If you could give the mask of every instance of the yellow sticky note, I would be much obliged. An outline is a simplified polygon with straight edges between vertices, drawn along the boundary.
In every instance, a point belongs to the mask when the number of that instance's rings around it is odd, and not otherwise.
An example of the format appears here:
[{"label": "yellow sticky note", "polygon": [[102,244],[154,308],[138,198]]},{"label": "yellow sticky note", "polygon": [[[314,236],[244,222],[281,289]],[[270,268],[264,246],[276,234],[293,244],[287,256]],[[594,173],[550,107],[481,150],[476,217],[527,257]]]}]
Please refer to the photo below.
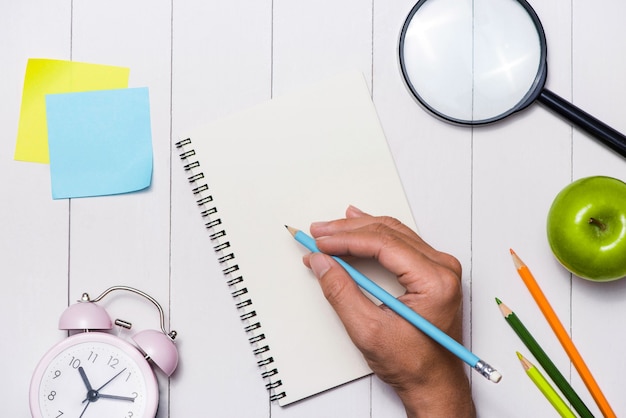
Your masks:
[{"label": "yellow sticky note", "polygon": [[129,68],[69,61],[45,59],[28,59],[24,83],[14,160],[49,163],[49,157],[46,112],[46,94],[65,93],[127,88],[130,70]]}]

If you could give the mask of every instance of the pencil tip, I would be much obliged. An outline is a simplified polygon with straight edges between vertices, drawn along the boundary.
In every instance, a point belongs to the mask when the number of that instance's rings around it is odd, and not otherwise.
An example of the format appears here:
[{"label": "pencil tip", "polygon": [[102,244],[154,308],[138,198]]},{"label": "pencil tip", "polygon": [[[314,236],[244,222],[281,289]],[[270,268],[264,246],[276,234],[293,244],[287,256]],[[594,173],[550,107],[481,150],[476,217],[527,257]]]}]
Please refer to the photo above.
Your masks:
[{"label": "pencil tip", "polygon": [[507,318],[513,313],[511,309],[500,300],[497,297],[496,299],[498,303],[498,307],[505,318]]},{"label": "pencil tip", "polygon": [[535,366],[519,352],[516,352],[517,356],[521,363],[523,368],[527,371]]},{"label": "pencil tip", "polygon": [[510,248],[510,252],[515,266],[518,271],[522,266],[523,268],[524,264],[523,262],[517,254],[511,249]]},{"label": "pencil tip", "polygon": [[298,230],[294,228],[287,225],[285,225],[285,227],[289,232],[291,235],[295,237],[295,235],[298,231]]}]

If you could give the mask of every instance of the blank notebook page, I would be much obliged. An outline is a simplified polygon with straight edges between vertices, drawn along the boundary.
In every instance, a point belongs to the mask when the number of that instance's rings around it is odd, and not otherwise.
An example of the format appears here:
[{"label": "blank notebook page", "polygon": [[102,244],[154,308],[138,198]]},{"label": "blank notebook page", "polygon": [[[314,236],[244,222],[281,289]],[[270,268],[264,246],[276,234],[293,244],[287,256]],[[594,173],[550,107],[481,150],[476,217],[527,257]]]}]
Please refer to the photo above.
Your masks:
[{"label": "blank notebook page", "polygon": [[[178,145],[195,200],[201,202],[200,211],[208,211],[201,217],[213,239],[229,291],[234,292],[248,337],[259,352],[257,358],[262,366],[273,399],[285,405],[372,373],[360,353],[352,344],[336,314],[325,299],[314,276],[302,263],[302,257],[306,252],[285,229],[285,224],[308,232],[310,222],[341,218],[350,204],[372,214],[394,216],[415,229],[414,221],[365,81],[360,72],[335,77],[296,93],[283,96],[180,136],[184,141]],[[395,280],[371,262],[354,265],[391,293],[397,295],[403,292]]]}]

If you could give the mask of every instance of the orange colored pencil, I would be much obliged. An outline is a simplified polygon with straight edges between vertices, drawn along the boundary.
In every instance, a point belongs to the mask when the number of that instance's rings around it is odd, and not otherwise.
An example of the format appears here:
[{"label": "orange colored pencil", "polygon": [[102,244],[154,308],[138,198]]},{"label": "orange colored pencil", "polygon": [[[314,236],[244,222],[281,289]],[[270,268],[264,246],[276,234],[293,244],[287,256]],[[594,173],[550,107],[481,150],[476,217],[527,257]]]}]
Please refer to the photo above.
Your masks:
[{"label": "orange colored pencil", "polygon": [[528,268],[511,248],[510,252],[512,256],[514,264],[518,272],[538,306],[554,332],[595,401],[604,416],[614,418],[616,416],[584,361],[547,299]]}]

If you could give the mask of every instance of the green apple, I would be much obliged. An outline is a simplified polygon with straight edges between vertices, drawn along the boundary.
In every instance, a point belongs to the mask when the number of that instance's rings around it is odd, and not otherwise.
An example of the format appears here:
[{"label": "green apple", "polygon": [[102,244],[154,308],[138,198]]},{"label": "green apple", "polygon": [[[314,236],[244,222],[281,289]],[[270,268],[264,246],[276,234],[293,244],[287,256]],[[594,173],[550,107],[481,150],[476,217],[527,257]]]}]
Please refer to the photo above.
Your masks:
[{"label": "green apple", "polygon": [[580,179],[571,183],[558,193],[551,206],[547,220],[547,234],[550,247],[555,256],[564,267],[579,277],[597,281],[610,281],[626,276],[626,183],[614,178],[603,176],[594,176]]}]

